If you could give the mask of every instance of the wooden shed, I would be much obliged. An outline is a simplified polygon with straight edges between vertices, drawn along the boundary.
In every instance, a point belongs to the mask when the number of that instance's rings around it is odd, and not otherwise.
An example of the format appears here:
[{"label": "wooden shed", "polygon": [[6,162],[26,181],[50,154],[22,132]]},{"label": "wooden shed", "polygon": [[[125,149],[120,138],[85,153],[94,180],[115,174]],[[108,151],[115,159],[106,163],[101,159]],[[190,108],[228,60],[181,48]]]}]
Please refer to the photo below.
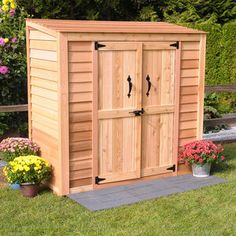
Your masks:
[{"label": "wooden shed", "polygon": [[28,86],[29,110],[29,136],[40,145],[42,156],[49,160],[53,167],[54,173],[50,186],[58,195],[65,195],[71,193],[96,189],[150,179],[180,174],[177,158],[178,146],[193,140],[201,139],[203,127],[204,81],[206,32],[200,31],[162,22],[120,22],[98,21],[77,21],[34,19],[27,19]]}]

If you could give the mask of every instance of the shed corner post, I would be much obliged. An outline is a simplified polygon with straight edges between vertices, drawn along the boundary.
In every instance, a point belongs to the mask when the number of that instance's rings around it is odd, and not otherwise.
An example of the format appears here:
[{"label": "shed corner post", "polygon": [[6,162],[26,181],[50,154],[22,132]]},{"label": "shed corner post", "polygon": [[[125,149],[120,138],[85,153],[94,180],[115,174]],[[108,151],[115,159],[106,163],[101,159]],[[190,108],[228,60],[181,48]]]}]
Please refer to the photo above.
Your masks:
[{"label": "shed corner post", "polygon": [[202,139],[203,131],[204,112],[204,102],[205,84],[205,64],[206,46],[206,34],[201,34],[200,39],[200,46],[199,51],[200,49],[199,62],[199,68],[200,68],[199,72],[199,76],[198,87],[199,85],[198,94],[198,102],[199,100],[198,107],[198,119],[197,134],[197,138],[198,140]]},{"label": "shed corner post", "polygon": [[59,153],[58,155],[59,159],[58,164],[59,162],[59,172],[60,174],[58,182],[59,184],[59,195],[65,195],[69,194],[70,190],[69,185],[69,104],[68,71],[68,38],[66,33],[57,32],[57,52],[58,56],[57,60],[58,66],[58,110],[59,114],[58,125],[59,134],[58,141]]},{"label": "shed corner post", "polygon": [[27,19],[26,21],[26,45],[27,63],[27,90],[28,90],[27,94],[28,98],[27,97],[28,107],[28,136],[30,140],[32,137],[32,128],[31,109],[31,92],[30,69],[30,29],[27,23]]}]

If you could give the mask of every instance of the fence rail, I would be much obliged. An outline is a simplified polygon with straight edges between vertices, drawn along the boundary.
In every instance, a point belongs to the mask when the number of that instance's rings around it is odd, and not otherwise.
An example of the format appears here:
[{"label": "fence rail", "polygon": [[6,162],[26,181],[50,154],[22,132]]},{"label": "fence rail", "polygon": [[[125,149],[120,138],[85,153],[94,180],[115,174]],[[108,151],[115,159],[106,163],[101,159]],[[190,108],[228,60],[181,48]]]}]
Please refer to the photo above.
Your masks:
[{"label": "fence rail", "polygon": [[14,105],[0,106],[0,112],[21,112],[28,111],[28,104],[22,104],[20,105]]},{"label": "fence rail", "polygon": [[227,84],[229,85],[225,85],[209,86],[205,86],[205,92],[236,92],[236,84]]},{"label": "fence rail", "polygon": [[[236,113],[231,113],[233,114],[227,114],[222,117],[223,118],[208,119],[204,120],[204,126],[206,127],[224,124],[235,124],[236,122]],[[230,85],[225,85],[209,86],[205,86],[205,92],[236,92],[236,84],[228,84]],[[0,112],[23,112],[28,111],[28,104],[23,104],[19,105],[14,105],[4,106],[0,106]]]},{"label": "fence rail", "polygon": [[204,121],[204,126],[207,127],[211,127],[219,125],[228,124],[235,124],[236,126],[236,113],[232,113],[230,114],[226,114],[221,117],[222,118],[206,119]]}]

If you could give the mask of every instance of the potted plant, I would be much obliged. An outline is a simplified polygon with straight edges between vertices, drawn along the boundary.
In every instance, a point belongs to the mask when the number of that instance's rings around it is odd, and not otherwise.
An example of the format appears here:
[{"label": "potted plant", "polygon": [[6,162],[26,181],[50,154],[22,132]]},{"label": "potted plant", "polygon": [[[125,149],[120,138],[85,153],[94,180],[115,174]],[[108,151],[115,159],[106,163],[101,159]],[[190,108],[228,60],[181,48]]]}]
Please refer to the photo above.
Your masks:
[{"label": "potted plant", "polygon": [[192,167],[193,176],[198,177],[208,177],[210,174],[211,164],[214,163],[218,163],[224,160],[224,156],[220,154],[223,152],[223,148],[220,144],[216,145],[212,141],[208,140],[198,140],[200,141],[196,141],[188,143],[184,145],[180,148],[179,155],[179,161],[184,161],[186,165],[191,165]]},{"label": "potted plant", "polygon": [[13,137],[11,138],[7,138],[1,141],[0,146],[0,151],[2,155],[2,159],[7,162],[14,160],[15,157],[30,155],[37,155],[39,152],[39,146],[34,142],[27,138]]},{"label": "potted plant", "polygon": [[[6,162],[12,161],[15,158],[19,156],[32,155],[37,155],[39,152],[39,146],[34,142],[33,142],[27,138],[13,137],[11,138],[7,138],[1,141],[0,146],[1,159]],[[16,190],[20,189],[20,185],[16,182],[16,183],[9,184],[10,188]]]},{"label": "potted plant", "polygon": [[7,166],[4,167],[4,173],[10,183],[14,183],[18,182],[20,184],[20,188],[23,195],[23,196],[28,197],[33,197],[37,195],[39,187],[39,184],[49,179],[51,175],[51,168],[49,164],[44,158],[37,156],[31,155],[27,155],[29,156],[23,156],[17,157],[12,161],[9,162]]}]

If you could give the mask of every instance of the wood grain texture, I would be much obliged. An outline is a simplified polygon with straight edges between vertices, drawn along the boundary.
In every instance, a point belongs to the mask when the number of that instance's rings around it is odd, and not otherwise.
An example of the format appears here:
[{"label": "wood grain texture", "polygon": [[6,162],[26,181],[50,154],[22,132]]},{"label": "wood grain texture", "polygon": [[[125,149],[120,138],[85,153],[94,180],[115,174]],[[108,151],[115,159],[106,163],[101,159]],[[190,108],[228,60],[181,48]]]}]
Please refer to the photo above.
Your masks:
[{"label": "wood grain texture", "polygon": [[57,36],[57,46],[58,56],[57,61],[59,62],[58,67],[58,75],[59,79],[58,88],[58,101],[59,99],[58,108],[59,118],[58,122],[59,136],[59,167],[58,167],[61,173],[60,178],[60,194],[65,195],[69,194],[70,190],[70,179],[69,156],[69,116],[69,90],[68,67],[68,40],[66,34],[58,33]]},{"label": "wood grain texture", "polygon": [[105,33],[107,34],[101,33],[88,33],[84,34],[72,33],[68,33],[68,39],[71,41],[108,41],[108,40],[112,41],[133,42],[148,41],[150,42],[155,41],[153,42],[162,41],[168,41],[168,42],[172,41],[176,41],[177,39],[181,41],[200,41],[200,36],[196,34],[188,35],[182,34],[184,35],[178,34],[136,34],[129,34],[121,34]]},{"label": "wood grain texture", "polygon": [[93,184],[92,183],[92,134],[93,136],[92,127],[92,112],[93,90],[92,75],[93,67],[92,65],[93,61],[92,42],[68,42],[68,60],[69,72],[68,76],[69,102],[69,122],[70,158],[70,190]]},{"label": "wood grain texture", "polygon": [[59,169],[58,148],[59,130],[58,123],[58,88],[57,61],[56,39],[52,36],[38,30],[31,30],[27,33],[27,37],[28,45],[27,43],[28,73],[28,87],[29,115],[29,130],[30,136],[40,147],[42,156],[46,158],[54,168],[53,177],[50,186],[55,190],[57,194],[61,195],[60,182],[61,184],[60,178],[61,174]]},{"label": "wood grain texture", "polygon": [[85,33],[92,32],[99,32],[126,33],[147,33],[145,34],[152,33],[166,33],[173,34],[177,32],[181,34],[195,34],[206,33],[203,31],[197,30],[164,22],[142,22],[108,21],[78,21],[65,20],[31,19],[27,19],[27,25],[33,24],[38,25],[38,27],[46,28],[57,31],[66,32],[87,32]]},{"label": "wood grain texture", "polygon": [[[98,73],[99,85],[98,83],[99,93],[98,106],[99,110],[99,151],[98,155],[99,161],[98,172],[99,176],[106,179],[100,183],[105,183],[129,179],[139,178],[140,174],[140,157],[141,145],[140,140],[141,118],[132,116],[124,117],[121,114],[127,113],[127,108],[141,108],[141,73],[140,68],[142,67],[141,60],[142,49],[136,44],[123,43],[118,45],[114,43],[109,43],[109,47],[105,47],[98,51]],[[130,77],[133,85],[130,97],[127,96],[129,88],[128,77]],[[133,135],[128,131],[133,129]],[[104,119],[100,119],[101,113]],[[113,116],[115,112],[118,116]],[[104,44],[107,42],[102,42],[100,43]]]},{"label": "wood grain texture", "polygon": [[204,95],[205,77],[205,65],[206,47],[206,35],[202,35],[201,37],[200,46],[200,56],[199,61],[200,65],[199,76],[199,88],[198,101],[199,99],[198,108],[198,124],[197,128],[198,128],[197,134],[197,138],[200,139],[202,139],[203,132],[203,128],[204,110]]},{"label": "wood grain texture", "polygon": [[[142,120],[142,169],[141,173],[143,177],[153,175],[157,175],[172,172],[167,170],[167,166],[173,165],[175,162],[173,155],[173,145],[174,135],[173,122],[175,90],[175,50],[171,47],[167,47],[167,43],[144,43],[143,60],[143,72],[142,105],[145,111]],[[150,94],[147,97],[148,84],[146,80],[147,75],[149,76],[151,84]],[[176,137],[177,141],[178,137]]]}]

